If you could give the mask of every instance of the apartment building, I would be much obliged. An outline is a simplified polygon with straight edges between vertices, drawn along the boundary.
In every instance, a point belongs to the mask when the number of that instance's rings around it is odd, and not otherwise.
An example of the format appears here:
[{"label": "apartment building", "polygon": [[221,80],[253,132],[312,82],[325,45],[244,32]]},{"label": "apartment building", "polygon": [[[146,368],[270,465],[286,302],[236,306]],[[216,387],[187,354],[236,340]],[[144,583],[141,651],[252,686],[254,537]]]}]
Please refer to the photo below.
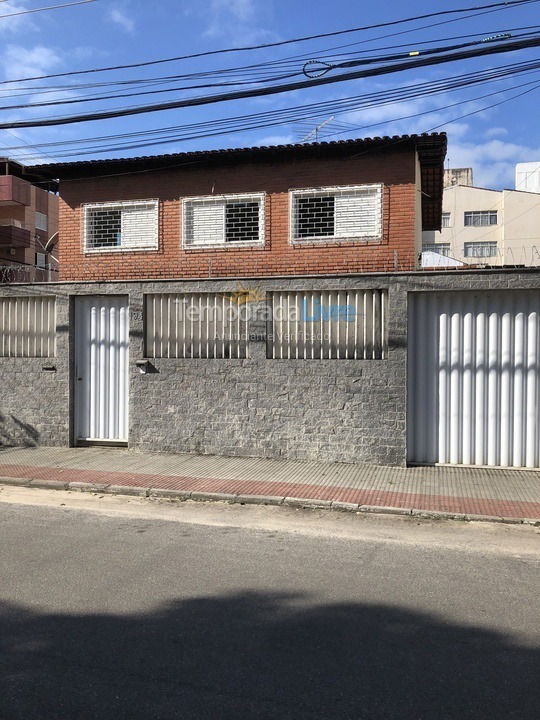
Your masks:
[{"label": "apartment building", "polygon": [[[461,265],[518,266],[540,266],[540,194],[525,189],[493,190],[470,185],[450,183],[444,188],[443,199],[442,226],[441,231],[424,231],[423,236],[423,253],[429,253],[429,266]],[[472,181],[472,169],[461,169],[456,171],[446,171],[449,178]],[[528,178],[529,186],[534,188],[535,176],[533,172],[518,171],[517,178],[521,184]]]},{"label": "apartment building", "polygon": [[13,160],[0,157],[0,282],[24,281],[57,279],[57,264],[54,249],[58,236],[58,197],[55,191],[57,186],[55,182],[29,170]]}]

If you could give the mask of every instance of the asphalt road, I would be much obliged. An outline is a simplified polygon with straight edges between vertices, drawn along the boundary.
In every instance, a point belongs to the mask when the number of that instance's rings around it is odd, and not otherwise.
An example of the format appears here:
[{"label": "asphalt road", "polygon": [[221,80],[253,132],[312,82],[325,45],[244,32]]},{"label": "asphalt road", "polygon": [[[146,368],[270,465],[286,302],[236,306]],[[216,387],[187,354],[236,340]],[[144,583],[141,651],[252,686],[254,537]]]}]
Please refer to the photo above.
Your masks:
[{"label": "asphalt road", "polygon": [[94,498],[65,493],[8,488],[0,491],[0,720],[240,719],[247,718],[444,720],[448,718],[537,718],[540,714],[540,529],[497,525],[423,522],[394,518],[363,518],[326,512],[194,504],[154,504],[140,499]]}]

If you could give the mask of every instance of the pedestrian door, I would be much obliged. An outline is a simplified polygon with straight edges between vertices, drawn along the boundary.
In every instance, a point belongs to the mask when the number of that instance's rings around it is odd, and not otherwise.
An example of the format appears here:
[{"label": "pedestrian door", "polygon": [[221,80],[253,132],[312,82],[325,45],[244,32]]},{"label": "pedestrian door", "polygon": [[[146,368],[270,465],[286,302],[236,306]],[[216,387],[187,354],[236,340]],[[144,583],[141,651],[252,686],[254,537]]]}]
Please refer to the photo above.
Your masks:
[{"label": "pedestrian door", "polygon": [[540,468],[540,290],[519,291],[503,290],[498,291],[440,292],[416,293],[410,296],[408,328],[408,461],[414,463],[435,463]]},{"label": "pedestrian door", "polygon": [[107,442],[128,443],[128,359],[129,309],[127,296],[81,296],[75,298],[75,333],[74,430],[75,442],[81,444]]}]

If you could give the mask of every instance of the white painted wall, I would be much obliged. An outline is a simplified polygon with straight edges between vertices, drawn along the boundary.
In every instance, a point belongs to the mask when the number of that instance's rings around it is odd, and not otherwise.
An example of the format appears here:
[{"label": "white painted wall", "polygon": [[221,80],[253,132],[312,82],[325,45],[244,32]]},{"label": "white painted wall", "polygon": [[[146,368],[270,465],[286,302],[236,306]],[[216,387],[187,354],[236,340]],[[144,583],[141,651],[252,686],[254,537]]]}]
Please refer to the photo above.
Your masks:
[{"label": "white painted wall", "polygon": [[[450,244],[450,257],[471,264],[540,266],[540,194],[511,190],[500,191],[459,185],[446,188],[443,195],[443,212],[450,212],[450,228],[444,228],[439,232],[423,232],[423,244]],[[464,244],[470,242],[491,242],[497,242],[497,256],[488,258],[470,258],[464,256]],[[497,225],[478,227],[466,227],[464,223],[464,213],[468,211],[488,211],[497,210]]]}]

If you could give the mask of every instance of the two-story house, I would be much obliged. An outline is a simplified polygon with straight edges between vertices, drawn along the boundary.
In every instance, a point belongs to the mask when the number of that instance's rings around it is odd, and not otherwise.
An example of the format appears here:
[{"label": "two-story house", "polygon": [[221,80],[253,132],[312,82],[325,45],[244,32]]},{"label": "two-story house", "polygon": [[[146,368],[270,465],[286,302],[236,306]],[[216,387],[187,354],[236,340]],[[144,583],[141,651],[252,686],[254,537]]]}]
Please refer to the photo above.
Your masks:
[{"label": "two-story house", "polygon": [[435,134],[304,145],[253,148],[47,165],[27,169],[60,186],[59,283],[4,286],[0,298],[0,371],[6,389],[0,404],[3,442],[56,445],[121,444],[137,449],[393,464],[434,462],[539,467],[540,279],[539,271],[478,270],[428,271],[419,269],[422,232],[440,229],[446,136]]},{"label": "two-story house", "polygon": [[364,272],[416,269],[423,230],[439,230],[442,179],[439,166],[447,144],[444,135],[432,135],[187,153],[149,157],[67,163],[31,168],[60,182],[60,279],[76,280],[233,277]]}]

